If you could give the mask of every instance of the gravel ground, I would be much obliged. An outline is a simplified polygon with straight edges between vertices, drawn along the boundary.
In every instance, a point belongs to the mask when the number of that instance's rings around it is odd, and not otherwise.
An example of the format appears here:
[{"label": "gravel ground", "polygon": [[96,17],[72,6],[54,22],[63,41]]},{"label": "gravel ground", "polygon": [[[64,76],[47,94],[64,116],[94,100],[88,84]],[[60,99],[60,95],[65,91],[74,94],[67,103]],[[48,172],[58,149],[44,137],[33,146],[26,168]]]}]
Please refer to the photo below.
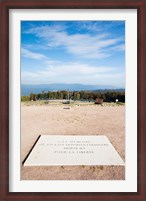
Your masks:
[{"label": "gravel ground", "polygon": [[[65,105],[27,105],[23,103],[21,105],[21,162],[24,160],[39,135],[106,135],[123,160],[125,161],[125,106],[121,105],[122,106],[106,105],[108,106],[94,105],[85,105],[79,106],[75,105],[70,107],[70,109],[64,109]],[[24,180],[125,180],[125,166],[59,166],[25,167],[21,164],[21,179]]]}]

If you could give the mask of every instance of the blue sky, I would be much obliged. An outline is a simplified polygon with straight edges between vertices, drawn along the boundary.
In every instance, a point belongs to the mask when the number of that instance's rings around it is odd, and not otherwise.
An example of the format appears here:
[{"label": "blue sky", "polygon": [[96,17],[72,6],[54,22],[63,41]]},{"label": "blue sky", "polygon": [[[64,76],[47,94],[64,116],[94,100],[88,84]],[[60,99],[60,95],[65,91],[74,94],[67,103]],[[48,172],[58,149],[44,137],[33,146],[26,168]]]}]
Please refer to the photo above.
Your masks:
[{"label": "blue sky", "polygon": [[61,83],[75,83],[97,85],[108,85],[119,88],[125,88],[125,21],[22,21],[21,24],[21,84],[38,84]]}]

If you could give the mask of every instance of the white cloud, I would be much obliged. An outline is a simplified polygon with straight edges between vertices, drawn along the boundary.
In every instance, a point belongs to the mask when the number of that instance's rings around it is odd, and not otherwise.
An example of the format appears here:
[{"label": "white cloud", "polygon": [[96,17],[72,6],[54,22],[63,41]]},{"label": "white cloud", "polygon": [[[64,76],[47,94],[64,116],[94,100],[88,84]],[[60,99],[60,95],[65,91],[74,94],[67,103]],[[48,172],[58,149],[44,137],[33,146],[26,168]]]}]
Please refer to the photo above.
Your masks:
[{"label": "white cloud", "polygon": [[118,51],[125,51],[125,46],[126,45],[122,44],[117,46],[114,48]]},{"label": "white cloud", "polygon": [[28,58],[39,60],[46,59],[48,58],[44,55],[39,53],[35,53],[23,48],[22,47],[21,52],[22,56]]},{"label": "white cloud", "polygon": [[63,63],[54,61],[51,61],[51,65],[48,61],[48,66],[44,70],[38,71],[31,73],[26,71],[21,74],[22,83],[25,84],[36,84],[63,83],[72,83],[89,84],[93,84],[116,85],[119,81],[122,82],[124,75],[124,74],[117,73],[117,68],[100,66],[92,66],[87,64],[79,63]]},{"label": "white cloud", "polygon": [[98,32],[103,31],[103,27],[99,26],[99,23],[98,22],[90,23],[90,21],[86,21],[82,22],[81,23],[79,22],[78,24],[78,28],[81,29],[85,29],[90,32],[94,32],[93,31],[97,33]]},{"label": "white cloud", "polygon": [[[72,77],[88,75],[88,76],[92,76],[99,73],[103,73],[111,71],[115,70],[113,69],[115,68],[108,67],[92,66],[87,64],[79,63],[65,63],[65,64],[60,62],[59,64],[55,64],[50,66],[46,69],[49,74],[54,74],[58,76],[58,77],[60,76],[67,76]],[[66,77],[64,77],[65,80]]]},{"label": "white cloud", "polygon": [[[114,53],[110,49],[110,47],[115,45],[115,46],[122,40],[119,38],[111,38],[106,34],[99,34],[92,36],[94,35],[86,34],[69,34],[65,31],[65,27],[59,26],[39,26],[41,27],[36,27],[29,30],[27,33],[31,33],[36,35],[37,37],[45,39],[47,43],[48,47],[48,48],[59,47],[59,46],[65,49],[65,50],[71,54],[85,58],[103,58],[108,57]],[[96,27],[92,27],[93,29]]]}]

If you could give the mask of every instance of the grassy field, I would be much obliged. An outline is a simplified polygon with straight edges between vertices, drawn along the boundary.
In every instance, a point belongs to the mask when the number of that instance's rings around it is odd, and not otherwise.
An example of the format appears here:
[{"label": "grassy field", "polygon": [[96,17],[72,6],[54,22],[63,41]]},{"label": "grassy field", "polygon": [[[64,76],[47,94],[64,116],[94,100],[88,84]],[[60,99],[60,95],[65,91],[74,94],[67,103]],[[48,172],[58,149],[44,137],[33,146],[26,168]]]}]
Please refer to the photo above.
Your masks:
[{"label": "grassy field", "polygon": [[87,105],[92,106],[121,106],[123,105],[124,107],[125,103],[119,102],[118,103],[112,102],[104,102],[101,104],[95,104],[94,102],[84,101],[71,101],[70,104],[63,104],[63,101],[65,100],[47,100],[49,101],[43,100],[39,100],[37,101],[31,101],[21,102],[25,105],[28,106],[39,105],[37,106],[41,105],[40,106],[46,105],[50,106],[48,105],[54,105],[58,106],[56,105],[61,106],[59,105],[66,106],[71,106],[69,107],[76,106],[89,106]]}]

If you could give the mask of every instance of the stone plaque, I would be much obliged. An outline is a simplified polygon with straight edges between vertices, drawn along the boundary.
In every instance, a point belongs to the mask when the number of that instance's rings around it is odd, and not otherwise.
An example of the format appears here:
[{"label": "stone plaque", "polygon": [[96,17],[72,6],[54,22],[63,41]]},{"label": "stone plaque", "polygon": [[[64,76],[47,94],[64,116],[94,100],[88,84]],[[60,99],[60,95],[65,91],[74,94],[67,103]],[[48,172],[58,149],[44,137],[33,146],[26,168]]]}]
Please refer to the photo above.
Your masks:
[{"label": "stone plaque", "polygon": [[41,135],[40,137],[34,146],[32,150],[26,159],[24,163],[24,166],[38,166],[59,165],[57,166],[64,165],[124,165],[124,162],[115,149],[106,136],[76,136],[74,135],[70,136],[64,135],[66,136],[58,135],[53,136],[51,135]]}]

